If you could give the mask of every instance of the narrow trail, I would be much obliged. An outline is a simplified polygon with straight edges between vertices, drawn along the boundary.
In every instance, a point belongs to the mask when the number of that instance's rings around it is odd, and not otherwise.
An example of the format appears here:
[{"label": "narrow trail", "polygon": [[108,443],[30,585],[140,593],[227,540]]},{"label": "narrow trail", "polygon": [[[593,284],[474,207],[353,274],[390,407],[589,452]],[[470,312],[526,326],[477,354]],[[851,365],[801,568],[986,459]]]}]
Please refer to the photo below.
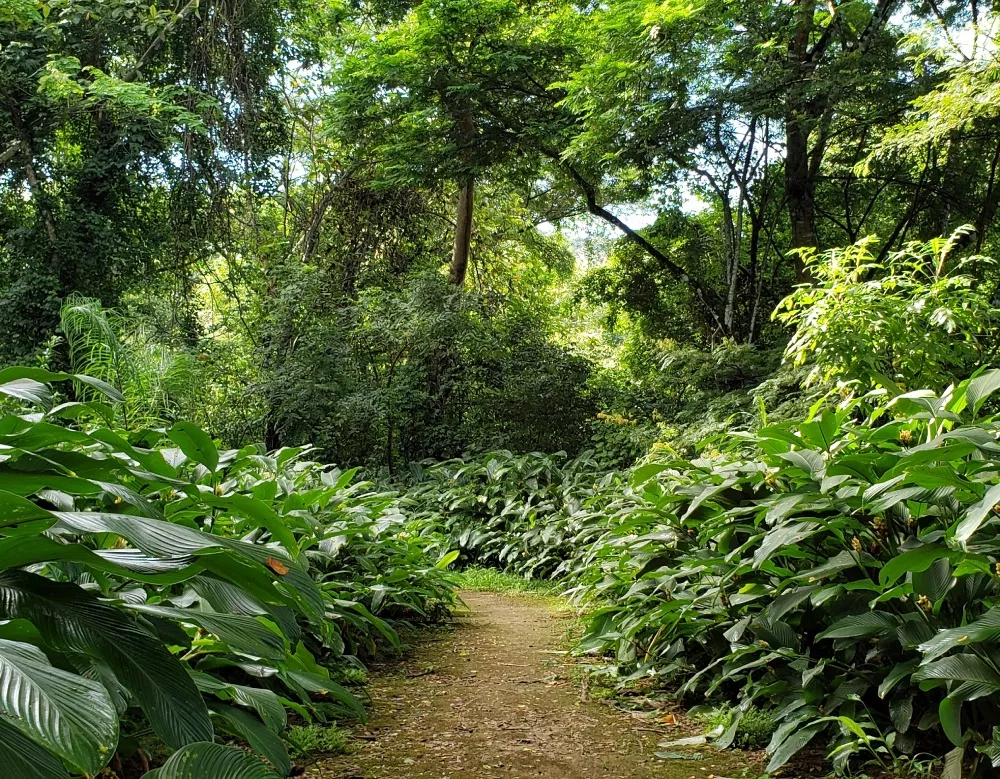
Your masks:
[{"label": "narrow trail", "polygon": [[732,757],[696,761],[658,760],[654,755],[663,733],[604,703],[581,700],[579,685],[572,683],[564,655],[558,651],[568,620],[538,599],[466,591],[462,596],[470,611],[459,611],[456,629],[419,645],[406,661],[371,679],[372,718],[353,754],[323,761],[307,769],[304,776],[319,779],[489,779],[538,776],[548,779],[596,779],[603,776],[626,779],[699,779],[724,773],[739,776]]}]

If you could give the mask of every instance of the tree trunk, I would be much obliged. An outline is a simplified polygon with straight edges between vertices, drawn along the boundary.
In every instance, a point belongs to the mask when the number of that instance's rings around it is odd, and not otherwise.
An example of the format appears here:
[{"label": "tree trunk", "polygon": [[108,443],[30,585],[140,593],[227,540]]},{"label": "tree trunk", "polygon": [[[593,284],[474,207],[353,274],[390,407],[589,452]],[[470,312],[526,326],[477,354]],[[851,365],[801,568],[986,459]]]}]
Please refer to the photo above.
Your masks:
[{"label": "tree trunk", "polygon": [[[739,228],[736,223],[738,219],[734,220],[732,206],[727,193],[723,192],[720,196],[722,211],[722,237],[724,260],[724,277],[727,289],[723,319],[724,324],[728,331],[732,333],[735,311],[736,289],[739,267],[739,259],[740,251],[738,234]],[[742,208],[742,198],[738,207]]]},{"label": "tree trunk", "polygon": [[[817,246],[815,218],[815,188],[810,172],[809,142],[811,110],[808,99],[806,82],[814,70],[810,62],[809,39],[813,24],[814,0],[797,0],[798,4],[795,17],[795,29],[788,46],[787,63],[787,89],[785,111],[786,152],[785,169],[785,194],[791,231],[791,249],[798,249]],[[808,272],[800,255],[796,253],[794,257],[797,282],[808,281]]]},{"label": "tree trunk", "polygon": [[470,254],[473,223],[474,203],[474,178],[470,175],[462,179],[459,184],[459,199],[457,212],[454,245],[451,263],[450,276],[450,283],[461,287],[465,282]]}]

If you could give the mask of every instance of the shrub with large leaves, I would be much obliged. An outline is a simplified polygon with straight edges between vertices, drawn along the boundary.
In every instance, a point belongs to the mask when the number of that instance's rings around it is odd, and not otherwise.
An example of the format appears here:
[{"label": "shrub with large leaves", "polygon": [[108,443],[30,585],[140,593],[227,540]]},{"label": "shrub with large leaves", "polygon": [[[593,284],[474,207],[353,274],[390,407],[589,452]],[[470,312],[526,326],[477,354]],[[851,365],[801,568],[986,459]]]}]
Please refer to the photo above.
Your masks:
[{"label": "shrub with large leaves", "polygon": [[[393,620],[433,615],[452,598],[449,574],[434,564],[442,541],[408,532],[408,520],[395,507],[396,500],[347,474],[305,460],[307,449],[219,451],[208,434],[184,421],[166,430],[121,431],[114,426],[119,393],[100,381],[35,369],[0,370],[0,395],[34,408],[0,417],[0,762],[11,779],[95,774],[111,762],[117,769],[137,748],[136,736],[148,730],[176,753],[149,776],[215,779],[288,775],[292,766],[279,735],[286,723],[286,706],[305,718],[362,717],[365,710],[338,681],[338,669],[385,643],[397,643]],[[88,388],[86,401],[57,402],[50,384],[69,381]],[[224,736],[235,737],[254,753],[217,742]],[[370,556],[379,561],[379,568],[359,564]]]},{"label": "shrub with large leaves", "polygon": [[950,775],[959,777],[962,759],[983,777],[1000,762],[1000,656],[995,648],[1000,626],[1000,418],[984,414],[991,393],[1000,388],[1000,371],[987,371],[938,395],[923,390],[890,398],[883,393],[845,401],[837,409],[818,406],[807,419],[729,435],[723,451],[706,451],[701,459],[647,462],[627,474],[575,480],[573,464],[546,475],[546,483],[564,485],[547,500],[498,501],[491,512],[478,508],[491,497],[489,479],[469,482],[469,473],[502,474],[518,460],[495,454],[479,465],[444,465],[420,491],[429,514],[449,512],[455,543],[479,538],[478,559],[526,573],[551,572],[587,610],[580,651],[613,657],[622,680],[656,677],[691,699],[723,699],[736,706],[728,728],[716,741],[722,747],[734,742],[741,718],[754,707],[771,711],[776,727],[770,746],[770,770],[777,770],[805,746],[826,743],[836,767],[847,772],[853,758],[900,765],[919,753],[949,756]]}]

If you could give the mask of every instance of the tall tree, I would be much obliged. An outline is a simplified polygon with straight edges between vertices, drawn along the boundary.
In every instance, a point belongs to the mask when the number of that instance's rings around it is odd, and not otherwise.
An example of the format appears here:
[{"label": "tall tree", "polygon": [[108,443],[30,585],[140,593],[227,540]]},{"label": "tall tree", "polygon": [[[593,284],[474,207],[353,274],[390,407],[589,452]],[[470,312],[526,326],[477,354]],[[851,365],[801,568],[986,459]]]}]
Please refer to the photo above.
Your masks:
[{"label": "tall tree", "polygon": [[549,86],[563,75],[574,51],[570,42],[557,34],[561,28],[551,20],[563,11],[556,0],[425,0],[400,18],[374,30],[369,20],[359,23],[345,42],[345,58],[333,75],[332,111],[341,119],[343,138],[376,163],[386,184],[450,183],[456,193],[454,238],[449,277],[456,286],[465,283],[473,239],[476,182],[489,175],[520,181],[532,181],[544,157],[540,147],[564,126],[568,115],[557,106],[563,94]]}]

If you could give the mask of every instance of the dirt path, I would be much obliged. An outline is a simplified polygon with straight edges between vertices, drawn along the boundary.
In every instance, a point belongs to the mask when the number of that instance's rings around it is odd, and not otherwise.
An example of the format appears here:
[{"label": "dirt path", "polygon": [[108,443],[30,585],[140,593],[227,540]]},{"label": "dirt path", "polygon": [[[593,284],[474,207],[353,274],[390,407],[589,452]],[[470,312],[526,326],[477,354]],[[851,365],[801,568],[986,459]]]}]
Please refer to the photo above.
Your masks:
[{"label": "dirt path", "polygon": [[557,650],[568,623],[539,599],[472,592],[462,594],[471,611],[459,613],[456,630],[421,644],[407,661],[372,679],[373,715],[354,754],[322,762],[306,770],[304,776],[325,779],[504,779],[512,777],[542,777],[546,779],[595,779],[602,777],[645,779],[701,779],[719,772],[738,777],[731,768],[725,773],[721,760],[683,761],[658,759],[653,755],[663,734],[602,702],[582,702],[579,686],[570,681],[564,655]]}]

